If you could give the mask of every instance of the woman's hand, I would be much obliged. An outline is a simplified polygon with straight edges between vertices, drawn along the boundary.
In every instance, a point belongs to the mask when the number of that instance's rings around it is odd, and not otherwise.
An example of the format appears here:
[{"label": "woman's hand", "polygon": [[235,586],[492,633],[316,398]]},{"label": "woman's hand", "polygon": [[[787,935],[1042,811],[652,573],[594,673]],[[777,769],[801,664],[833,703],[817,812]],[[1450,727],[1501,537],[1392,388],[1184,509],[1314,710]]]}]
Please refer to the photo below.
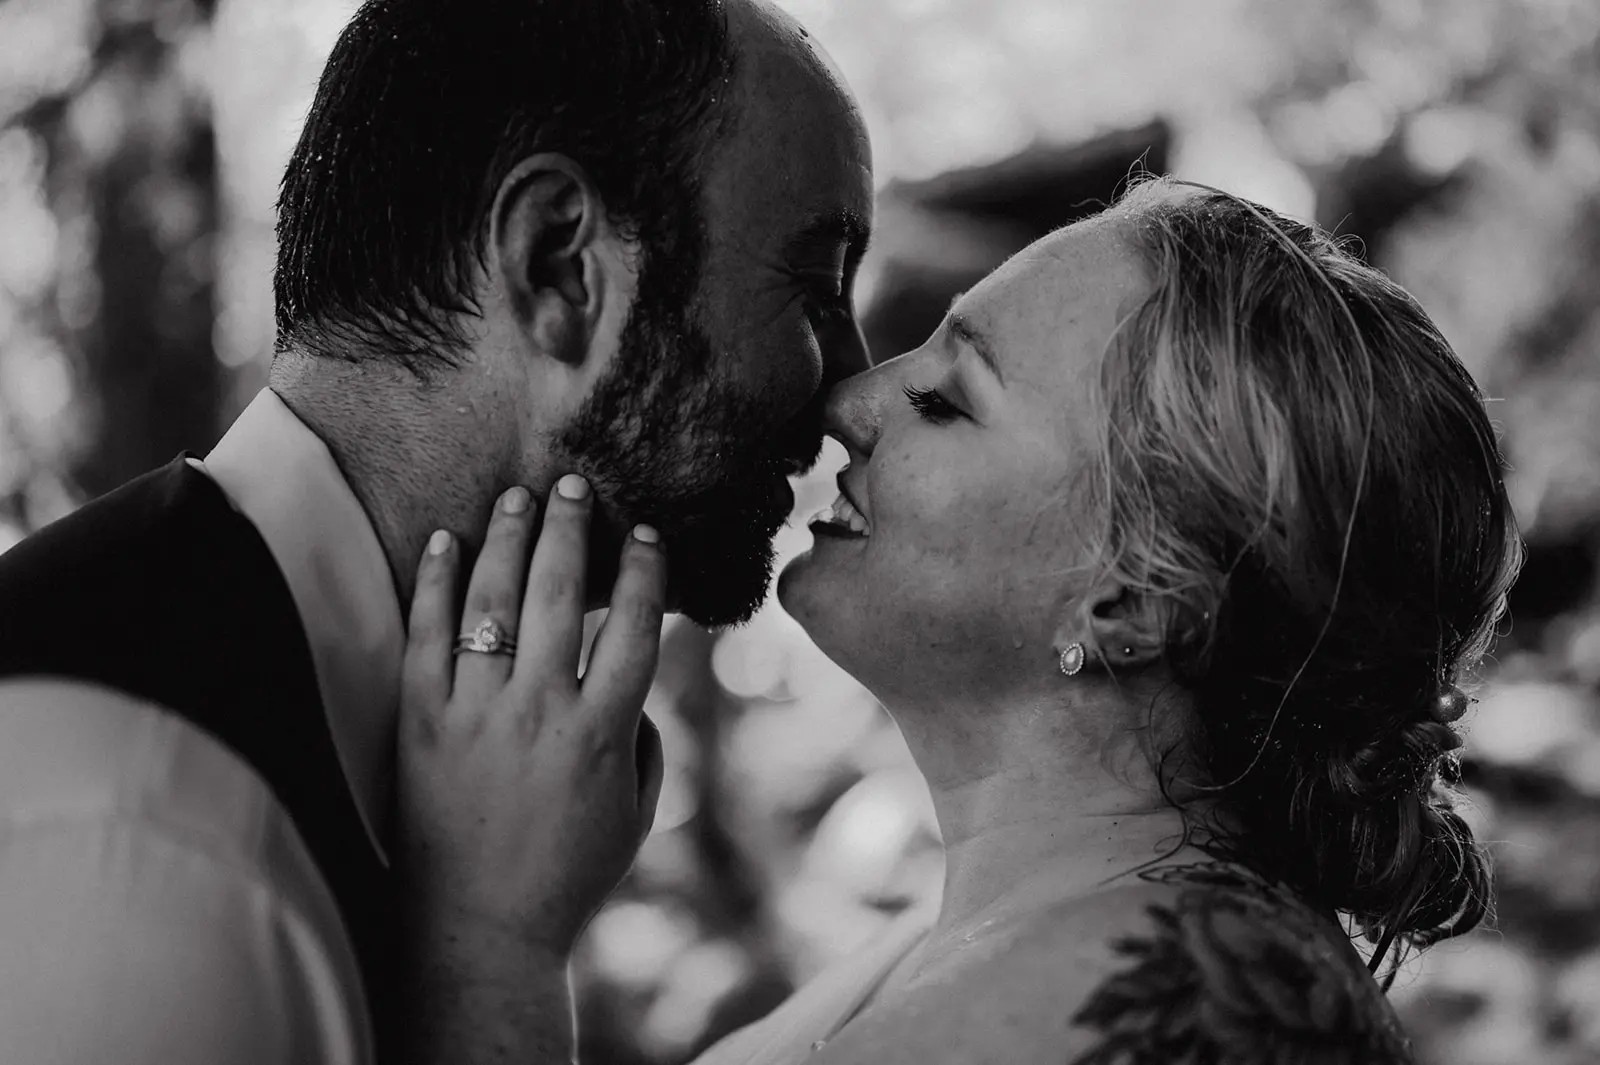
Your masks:
[{"label": "woman's hand", "polygon": [[[464,615],[455,610],[460,548],[448,535],[436,534],[421,563],[410,617],[398,745],[398,794],[406,935],[463,952],[449,964],[494,967],[483,952],[529,951],[563,963],[581,931],[626,872],[651,824],[661,781],[660,738],[641,712],[656,666],[666,584],[665,561],[652,529],[638,527],[624,546],[609,616],[595,640],[586,674],[578,676],[585,608],[586,545],[592,502],[588,485],[575,475],[564,478],[550,498],[530,563],[528,547],[536,514],[525,489],[511,489],[498,503],[467,588]],[[458,639],[489,619],[515,644],[515,653],[457,650]]]}]

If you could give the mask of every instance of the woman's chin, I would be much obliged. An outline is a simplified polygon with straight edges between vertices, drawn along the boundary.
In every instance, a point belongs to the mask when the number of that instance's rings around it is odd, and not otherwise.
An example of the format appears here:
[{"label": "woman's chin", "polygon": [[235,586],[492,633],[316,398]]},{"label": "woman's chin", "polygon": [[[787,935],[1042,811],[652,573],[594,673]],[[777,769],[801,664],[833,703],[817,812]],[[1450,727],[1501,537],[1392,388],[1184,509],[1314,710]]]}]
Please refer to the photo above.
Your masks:
[{"label": "woman's chin", "polygon": [[803,620],[796,609],[797,588],[803,589],[804,585],[808,583],[807,571],[813,563],[813,549],[809,549],[791,558],[779,573],[775,588],[776,597],[781,607],[797,620]]},{"label": "woman's chin", "polygon": [[818,558],[815,546],[792,558],[781,571],[776,582],[776,597],[780,606],[811,635],[815,626],[824,623],[830,604],[837,606],[837,590],[830,596],[824,586],[828,584],[825,561]]},{"label": "woman's chin", "polygon": [[807,551],[793,558],[780,573],[776,583],[776,597],[779,605],[800,627],[812,643],[827,657],[848,672],[853,672],[853,638],[859,607],[847,583],[834,578],[827,563]]},{"label": "woman's chin", "polygon": [[776,596],[780,605],[820,646],[843,627],[850,627],[851,615],[860,611],[866,590],[862,583],[864,568],[858,554],[868,538],[812,522],[813,543],[810,548],[793,557],[780,572],[776,584]]}]

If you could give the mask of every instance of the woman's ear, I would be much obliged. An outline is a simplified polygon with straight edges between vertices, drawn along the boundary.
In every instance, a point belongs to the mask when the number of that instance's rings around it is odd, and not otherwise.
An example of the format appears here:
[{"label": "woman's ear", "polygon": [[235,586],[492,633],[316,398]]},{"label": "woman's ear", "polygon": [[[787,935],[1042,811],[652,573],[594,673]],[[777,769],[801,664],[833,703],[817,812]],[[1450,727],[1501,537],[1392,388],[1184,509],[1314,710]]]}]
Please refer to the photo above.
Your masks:
[{"label": "woman's ear", "polygon": [[1100,582],[1081,598],[1057,635],[1057,646],[1064,647],[1075,641],[1085,643],[1091,660],[1098,660],[1114,668],[1142,668],[1160,663],[1165,650],[1165,617],[1158,603],[1109,576]]},{"label": "woman's ear", "polygon": [[614,276],[632,258],[616,246],[622,240],[609,221],[599,194],[583,169],[566,156],[543,152],[520,161],[502,181],[491,212],[486,261],[491,284],[503,293],[505,305],[532,349],[568,364],[578,365],[587,357],[590,340],[608,301],[623,298],[629,287]]}]

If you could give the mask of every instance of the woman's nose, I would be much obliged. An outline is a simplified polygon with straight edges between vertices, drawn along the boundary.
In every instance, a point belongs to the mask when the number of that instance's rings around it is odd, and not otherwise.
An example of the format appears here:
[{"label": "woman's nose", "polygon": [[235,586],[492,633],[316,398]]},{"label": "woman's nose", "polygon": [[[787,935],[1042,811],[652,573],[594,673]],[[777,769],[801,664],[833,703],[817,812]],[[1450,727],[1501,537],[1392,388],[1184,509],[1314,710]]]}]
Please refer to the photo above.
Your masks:
[{"label": "woman's nose", "polygon": [[851,453],[865,457],[871,454],[881,431],[881,406],[877,396],[882,390],[878,379],[884,376],[878,368],[854,375],[831,388],[824,405],[823,430],[844,444]]}]

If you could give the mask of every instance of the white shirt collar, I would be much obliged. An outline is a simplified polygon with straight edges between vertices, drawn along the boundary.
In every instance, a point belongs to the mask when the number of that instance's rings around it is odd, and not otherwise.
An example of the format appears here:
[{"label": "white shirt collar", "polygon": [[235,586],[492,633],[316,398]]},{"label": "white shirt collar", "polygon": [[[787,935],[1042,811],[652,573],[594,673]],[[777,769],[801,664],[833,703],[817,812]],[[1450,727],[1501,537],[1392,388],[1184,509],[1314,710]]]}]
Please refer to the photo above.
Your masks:
[{"label": "white shirt collar", "polygon": [[308,640],[323,704],[340,762],[372,843],[386,865],[386,835],[405,636],[398,599],[383,549],[368,517],[323,441],[270,389],[262,390],[198,467],[211,476],[238,509],[256,526],[286,579]]}]

